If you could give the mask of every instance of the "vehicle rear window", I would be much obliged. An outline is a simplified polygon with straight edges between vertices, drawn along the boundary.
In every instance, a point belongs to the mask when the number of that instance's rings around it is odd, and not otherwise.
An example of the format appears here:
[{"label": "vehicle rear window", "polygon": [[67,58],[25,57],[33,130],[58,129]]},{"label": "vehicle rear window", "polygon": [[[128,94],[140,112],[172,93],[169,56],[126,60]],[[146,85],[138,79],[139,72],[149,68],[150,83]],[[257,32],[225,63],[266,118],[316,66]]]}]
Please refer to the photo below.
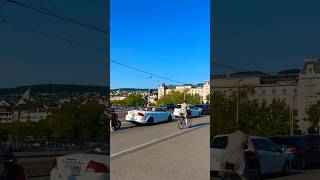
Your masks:
[{"label": "vehicle rear window", "polygon": [[181,105],[177,105],[176,108],[181,108]]},{"label": "vehicle rear window", "polygon": [[214,140],[212,142],[210,147],[212,148],[221,149],[225,149],[228,143],[228,137],[226,136],[222,136],[224,137],[218,137],[214,138]]},{"label": "vehicle rear window", "polygon": [[268,149],[266,140],[260,139],[253,139],[251,140],[256,149],[259,150],[267,151]]}]

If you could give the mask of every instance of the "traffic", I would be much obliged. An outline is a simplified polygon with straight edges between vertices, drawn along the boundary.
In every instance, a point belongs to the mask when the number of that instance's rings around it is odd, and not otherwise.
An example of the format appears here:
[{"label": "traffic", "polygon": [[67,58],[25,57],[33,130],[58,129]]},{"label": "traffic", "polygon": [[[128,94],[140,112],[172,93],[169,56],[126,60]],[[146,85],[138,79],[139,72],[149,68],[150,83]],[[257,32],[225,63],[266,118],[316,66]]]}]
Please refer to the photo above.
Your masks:
[{"label": "traffic", "polygon": [[[135,125],[146,125],[151,126],[160,123],[170,122],[175,119],[179,120],[182,112],[181,109],[181,104],[163,104],[159,106],[140,108],[131,109],[126,112],[123,119],[128,123]],[[186,104],[187,114],[188,112],[188,118],[192,118],[199,117],[203,115],[207,115],[210,114],[209,104],[202,104],[196,105],[190,104]],[[110,118],[111,123],[112,131],[119,129],[122,123],[119,119],[119,115],[116,113],[114,107],[109,110],[111,115]]]},{"label": "traffic", "polygon": [[[254,147],[257,151],[257,167],[256,167],[259,179],[264,176],[269,175],[277,176],[280,175],[288,175],[293,174],[292,171],[307,170],[320,163],[320,135],[295,135],[291,136],[287,135],[288,136],[276,136],[268,137],[252,136],[248,136],[251,140]],[[225,134],[223,135],[218,135],[213,137],[210,143],[210,172],[212,177],[218,177],[222,176],[221,171],[222,164],[224,159],[223,154],[228,144],[228,140],[229,134]],[[245,152],[249,152],[248,147],[246,147]]]}]

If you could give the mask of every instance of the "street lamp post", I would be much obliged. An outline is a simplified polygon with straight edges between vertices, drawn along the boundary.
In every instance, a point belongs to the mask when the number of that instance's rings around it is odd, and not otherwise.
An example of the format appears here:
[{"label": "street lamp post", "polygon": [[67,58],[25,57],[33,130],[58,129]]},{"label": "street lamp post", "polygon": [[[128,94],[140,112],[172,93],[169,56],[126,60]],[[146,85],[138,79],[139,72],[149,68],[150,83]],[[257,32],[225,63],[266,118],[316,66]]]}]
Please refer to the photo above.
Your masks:
[{"label": "street lamp post", "polygon": [[293,95],[292,98],[291,105],[290,120],[290,135],[294,135],[294,100],[296,96],[297,98],[297,95]]},{"label": "street lamp post", "polygon": [[240,87],[239,89],[239,84],[242,80],[243,79],[237,81],[237,96],[236,111],[236,122],[238,125],[239,121],[239,91]]},{"label": "street lamp post", "polygon": [[149,81],[149,85],[148,89],[149,87],[148,92],[147,105],[148,108],[149,106],[150,92],[151,80],[152,76],[148,77],[150,78]]}]

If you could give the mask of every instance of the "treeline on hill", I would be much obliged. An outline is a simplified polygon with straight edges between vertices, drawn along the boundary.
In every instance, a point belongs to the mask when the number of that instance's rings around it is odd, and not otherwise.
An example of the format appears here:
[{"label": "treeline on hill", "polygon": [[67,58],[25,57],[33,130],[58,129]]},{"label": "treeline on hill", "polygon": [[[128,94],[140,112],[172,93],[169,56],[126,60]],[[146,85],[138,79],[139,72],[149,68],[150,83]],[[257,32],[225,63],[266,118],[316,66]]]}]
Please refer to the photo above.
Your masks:
[{"label": "treeline on hill", "polygon": [[[244,86],[239,88],[239,123],[243,131],[248,134],[268,137],[268,136],[288,134],[290,133],[290,109],[288,105],[284,102],[282,100],[274,99],[272,103],[268,104],[265,102],[261,103],[256,100],[248,98],[250,94],[253,93],[253,89],[247,86]],[[236,116],[237,96],[235,91],[229,96],[216,91],[211,94],[211,137],[221,134],[227,134],[232,132],[235,130],[236,120]],[[296,117],[296,113],[295,111],[294,122],[294,130],[295,134],[300,134],[300,130],[298,125],[298,121]]]},{"label": "treeline on hill", "polygon": [[[197,94],[193,94],[185,93],[177,91],[172,91],[163,96],[155,103],[150,103],[150,105],[154,105],[169,104],[179,104],[184,102],[191,104],[201,104],[202,98]],[[147,103],[147,101],[141,94],[137,93],[132,93],[126,98],[122,100],[115,100],[111,102],[112,106],[123,106],[132,107],[145,106]],[[209,95],[207,98],[209,99]]]},{"label": "treeline on hill", "polygon": [[127,95],[129,96],[122,100],[117,100],[111,101],[111,105],[114,106],[121,106],[134,107],[145,106],[147,104],[147,100],[144,98],[142,94],[138,93],[133,93],[129,95]]},{"label": "treeline on hill", "polygon": [[40,85],[22,86],[21,86],[13,88],[6,88],[0,89],[0,95],[13,94],[21,94],[28,90],[29,89],[31,89],[31,94],[40,93],[70,93],[77,92],[75,93],[95,92],[99,92],[100,94],[104,94],[108,93],[109,89],[108,87],[102,86],[97,86],[81,85],[77,85],[59,84],[44,84]]},{"label": "treeline on hill", "polygon": [[27,123],[18,122],[3,124],[1,124],[0,129],[0,137],[8,136],[17,137],[24,137],[28,136],[37,137],[56,138],[71,139],[80,139],[103,138],[107,136],[109,123],[107,123],[108,121],[104,115],[104,106],[96,102],[88,102],[84,104],[72,102],[70,103],[64,103],[60,108],[55,111],[45,119],[37,123],[33,122],[25,122]]}]

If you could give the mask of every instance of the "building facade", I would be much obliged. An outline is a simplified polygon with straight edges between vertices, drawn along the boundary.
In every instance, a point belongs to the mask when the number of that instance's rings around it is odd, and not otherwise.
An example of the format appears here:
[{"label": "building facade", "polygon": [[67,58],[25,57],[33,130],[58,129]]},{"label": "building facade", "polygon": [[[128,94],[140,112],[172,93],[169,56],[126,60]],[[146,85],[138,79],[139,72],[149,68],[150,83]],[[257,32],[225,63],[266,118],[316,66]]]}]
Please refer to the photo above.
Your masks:
[{"label": "building facade", "polygon": [[292,72],[288,71],[285,73],[280,73],[276,75],[242,75],[220,76],[216,76],[211,78],[212,87],[213,91],[218,91],[227,95],[229,95],[240,86],[245,85],[253,87],[254,93],[248,98],[257,100],[260,102],[264,102],[271,103],[275,99],[283,100],[289,107],[296,110],[296,117],[299,121],[299,125],[302,132],[306,133],[310,125],[308,118],[308,111],[309,107],[317,102],[320,98],[320,64],[319,59],[311,58],[306,59],[301,70]]},{"label": "building facade", "polygon": [[202,103],[208,103],[209,99],[208,101],[207,97],[210,93],[210,81],[206,80],[205,82],[200,84],[194,85],[191,84],[179,85],[176,86],[172,85],[167,86],[163,83],[161,83],[158,87],[158,99],[161,99],[161,97],[170,92],[173,91],[185,92],[191,94],[198,94],[201,98]]}]

